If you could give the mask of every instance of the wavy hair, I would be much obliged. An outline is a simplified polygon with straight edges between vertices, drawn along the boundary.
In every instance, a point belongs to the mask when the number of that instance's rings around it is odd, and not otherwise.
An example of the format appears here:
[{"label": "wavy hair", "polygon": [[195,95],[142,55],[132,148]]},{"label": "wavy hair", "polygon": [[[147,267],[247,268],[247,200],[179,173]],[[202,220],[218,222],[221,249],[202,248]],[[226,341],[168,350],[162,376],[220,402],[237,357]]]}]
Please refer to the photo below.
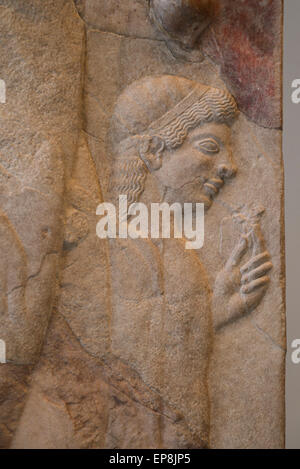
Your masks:
[{"label": "wavy hair", "polygon": [[119,195],[127,195],[127,199],[129,204],[131,204],[138,201],[140,196],[144,190],[145,183],[147,175],[147,169],[143,161],[138,157],[128,160],[125,159],[117,161],[114,170],[110,185],[113,192]]},{"label": "wavy hair", "polygon": [[203,123],[215,122],[222,123],[232,123],[237,114],[237,106],[232,96],[227,91],[211,88],[204,96],[189,109],[179,116],[168,126],[160,131],[159,135],[163,140],[168,149],[174,149],[182,145],[190,130],[191,130]]}]

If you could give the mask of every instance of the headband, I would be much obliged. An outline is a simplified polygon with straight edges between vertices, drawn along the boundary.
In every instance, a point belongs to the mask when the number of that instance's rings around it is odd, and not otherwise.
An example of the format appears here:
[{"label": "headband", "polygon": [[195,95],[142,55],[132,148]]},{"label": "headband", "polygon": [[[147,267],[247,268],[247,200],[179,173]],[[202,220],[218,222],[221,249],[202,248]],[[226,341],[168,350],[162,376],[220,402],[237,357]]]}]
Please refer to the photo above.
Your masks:
[{"label": "headband", "polygon": [[160,133],[164,128],[168,126],[177,118],[192,106],[192,105],[201,100],[201,99],[208,91],[210,87],[202,85],[195,88],[183,99],[170,110],[168,111],[161,117],[152,123],[150,125],[146,131],[141,134],[128,137],[124,140],[120,142],[120,146],[122,144],[124,149],[128,149],[135,145],[137,139],[138,139],[143,135],[156,135]]}]

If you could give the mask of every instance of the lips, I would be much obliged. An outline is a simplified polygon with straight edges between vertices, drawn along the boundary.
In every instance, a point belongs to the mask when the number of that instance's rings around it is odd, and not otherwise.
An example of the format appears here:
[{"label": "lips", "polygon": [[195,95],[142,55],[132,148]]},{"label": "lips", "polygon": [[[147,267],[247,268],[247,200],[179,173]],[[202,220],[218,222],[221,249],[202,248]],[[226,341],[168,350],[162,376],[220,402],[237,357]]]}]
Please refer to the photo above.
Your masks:
[{"label": "lips", "polygon": [[220,188],[223,186],[224,182],[222,179],[218,178],[214,178],[207,180],[204,185],[205,191],[211,198],[215,197],[219,192]]}]

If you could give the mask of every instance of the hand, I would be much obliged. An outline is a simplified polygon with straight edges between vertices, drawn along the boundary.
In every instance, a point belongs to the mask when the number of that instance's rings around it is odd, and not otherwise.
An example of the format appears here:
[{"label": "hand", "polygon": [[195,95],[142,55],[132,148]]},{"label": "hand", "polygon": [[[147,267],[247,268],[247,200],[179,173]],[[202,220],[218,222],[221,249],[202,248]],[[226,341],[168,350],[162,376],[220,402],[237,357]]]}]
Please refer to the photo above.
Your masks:
[{"label": "hand", "polygon": [[[266,292],[270,280],[267,274],[273,266],[270,260],[270,256],[265,247],[264,239],[258,224],[255,224],[249,233],[241,236],[240,240],[226,263],[225,267],[217,276],[214,288],[213,299],[213,313],[214,325],[216,329],[237,318],[253,311],[261,301]],[[246,263],[241,266],[240,265],[246,253],[252,249],[251,257]]]}]

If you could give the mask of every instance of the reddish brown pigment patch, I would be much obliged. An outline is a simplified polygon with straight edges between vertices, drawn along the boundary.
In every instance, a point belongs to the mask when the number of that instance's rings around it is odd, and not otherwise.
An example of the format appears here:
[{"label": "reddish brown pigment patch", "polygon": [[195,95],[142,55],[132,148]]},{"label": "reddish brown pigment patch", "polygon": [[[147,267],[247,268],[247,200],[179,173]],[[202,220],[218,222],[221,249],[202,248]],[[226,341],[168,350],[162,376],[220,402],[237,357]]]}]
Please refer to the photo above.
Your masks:
[{"label": "reddish brown pigment patch", "polygon": [[282,5],[281,0],[236,0],[233,5],[232,0],[222,0],[218,17],[206,31],[202,43],[204,52],[220,65],[222,75],[229,88],[236,98],[240,109],[251,119],[264,127],[281,127],[281,105],[280,101],[281,89],[281,71],[280,67],[281,59],[281,34],[281,25]]}]

